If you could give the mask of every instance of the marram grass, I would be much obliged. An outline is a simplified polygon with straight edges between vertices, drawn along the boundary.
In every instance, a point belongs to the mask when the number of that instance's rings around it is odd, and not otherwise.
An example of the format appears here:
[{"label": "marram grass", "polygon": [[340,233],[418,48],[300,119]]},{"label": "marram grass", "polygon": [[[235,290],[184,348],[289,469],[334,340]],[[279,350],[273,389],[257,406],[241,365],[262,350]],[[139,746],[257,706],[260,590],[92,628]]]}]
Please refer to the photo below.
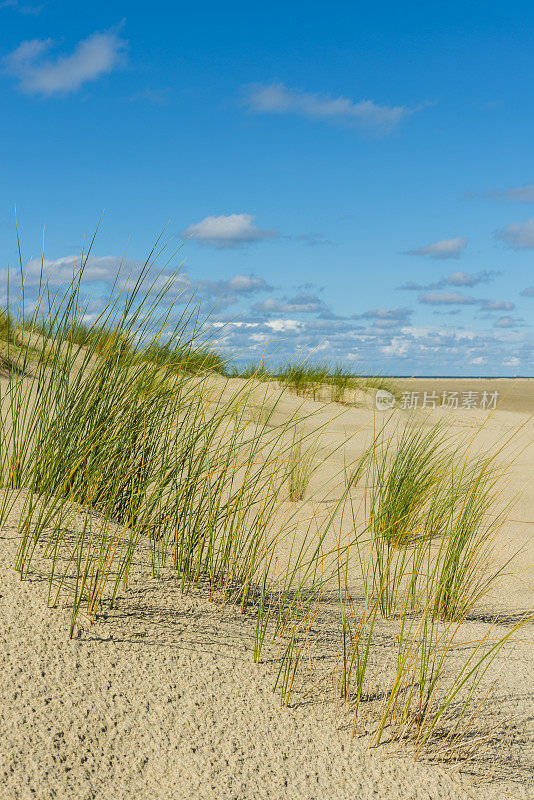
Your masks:
[{"label": "marram grass", "polygon": [[[489,664],[518,626],[502,636],[470,643],[460,666],[455,656],[462,623],[500,573],[491,567],[492,545],[504,518],[494,509],[502,471],[495,454],[471,456],[470,442],[452,441],[447,428],[412,423],[399,430],[382,429],[356,462],[339,471],[339,499],[318,512],[309,486],[322,458],[318,444],[322,429],[312,414],[284,417],[276,412],[285,384],[301,395],[312,394],[330,380],[333,400],[342,401],[346,390],[362,384],[341,368],[289,366],[275,377],[282,385],[257,405],[257,386],[267,375],[261,364],[232,379],[227,363],[204,343],[198,312],[186,304],[183,313],[174,315],[168,284],[157,293],[148,279],[151,262],[111,300],[90,326],[80,292],[84,264],[69,285],[53,295],[42,285],[32,318],[6,316],[0,333],[9,345],[13,365],[2,384],[0,423],[0,485],[5,489],[0,502],[0,521],[4,522],[17,497],[22,501],[16,567],[23,579],[34,569],[47,575],[51,606],[63,595],[71,601],[71,636],[80,613],[91,619],[127,589],[132,566],[139,563],[157,577],[165,568],[175,571],[184,594],[202,587],[216,601],[230,601],[253,618],[255,662],[259,662],[266,645],[275,655],[274,688],[287,706],[321,646],[313,643],[325,616],[332,627],[332,598],[336,598],[340,648],[332,678],[345,708],[353,714],[353,733],[357,733],[363,700],[372,696],[382,618],[393,621],[395,634],[389,654],[395,664],[375,714],[375,741],[411,741],[417,753],[433,744],[446,729],[448,759],[463,747],[476,710],[476,691]],[[305,498],[309,515],[299,512]]]}]

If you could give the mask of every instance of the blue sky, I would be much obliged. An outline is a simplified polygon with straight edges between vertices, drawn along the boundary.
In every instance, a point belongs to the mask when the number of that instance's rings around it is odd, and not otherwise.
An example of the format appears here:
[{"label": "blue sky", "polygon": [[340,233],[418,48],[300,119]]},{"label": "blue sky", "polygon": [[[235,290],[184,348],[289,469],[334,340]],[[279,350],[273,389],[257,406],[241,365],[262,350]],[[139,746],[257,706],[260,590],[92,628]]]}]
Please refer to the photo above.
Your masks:
[{"label": "blue sky", "polygon": [[0,0],[0,91],[2,99],[0,209],[0,267],[17,266],[13,210],[16,203],[25,266],[35,274],[45,225],[46,258],[52,282],[64,280],[104,210],[102,225],[87,270],[88,291],[94,293],[94,314],[106,295],[126,245],[129,266],[135,271],[164,225],[177,244],[187,239],[174,264],[180,265],[185,300],[197,286],[206,306],[219,301],[212,318],[223,350],[253,361],[266,349],[281,360],[294,353],[343,363],[356,370],[397,374],[534,375],[534,195],[532,78],[534,70],[534,11],[530,3],[331,3],[203,4],[116,2],[69,3],[58,0]]}]

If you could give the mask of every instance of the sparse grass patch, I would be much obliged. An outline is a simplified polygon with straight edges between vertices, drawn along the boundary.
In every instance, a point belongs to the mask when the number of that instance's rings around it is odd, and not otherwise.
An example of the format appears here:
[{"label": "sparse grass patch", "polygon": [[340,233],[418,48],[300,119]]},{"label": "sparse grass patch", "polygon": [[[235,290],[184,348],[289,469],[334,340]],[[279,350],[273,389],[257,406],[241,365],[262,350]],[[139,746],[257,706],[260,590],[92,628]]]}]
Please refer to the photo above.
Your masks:
[{"label": "sparse grass patch", "polygon": [[262,362],[258,363],[253,363],[248,365],[241,369],[235,369],[234,374],[239,377],[246,379],[250,379],[252,378],[259,381],[265,381],[272,380],[273,378],[272,374],[267,370],[266,365]]}]

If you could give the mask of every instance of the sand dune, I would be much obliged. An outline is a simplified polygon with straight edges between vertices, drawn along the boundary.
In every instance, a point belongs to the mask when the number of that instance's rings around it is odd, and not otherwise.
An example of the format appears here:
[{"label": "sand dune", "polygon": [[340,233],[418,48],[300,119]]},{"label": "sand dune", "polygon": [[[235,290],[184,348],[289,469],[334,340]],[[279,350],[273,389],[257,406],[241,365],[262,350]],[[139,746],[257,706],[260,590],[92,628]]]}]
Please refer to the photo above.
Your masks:
[{"label": "sand dune", "polygon": [[[12,568],[16,546],[17,507],[1,539],[0,621],[2,626],[0,734],[0,798],[28,798],[177,799],[313,798],[419,800],[470,797],[491,800],[507,796],[527,798],[534,794],[534,757],[532,742],[533,631],[529,628],[501,654],[489,677],[499,679],[494,697],[483,713],[483,720],[510,719],[507,737],[502,739],[502,760],[477,764],[474,783],[454,765],[446,767],[415,760],[403,750],[387,757],[383,747],[369,749],[367,735],[350,740],[350,724],[327,703],[297,694],[290,708],[282,710],[272,689],[273,677],[269,661],[255,667],[251,654],[253,632],[246,616],[225,605],[221,609],[200,595],[182,596],[171,574],[159,581],[139,574],[130,588],[129,599],[91,625],[81,620],[74,639],[68,640],[68,607],[47,608],[47,584],[36,575],[22,583]],[[473,635],[480,635],[500,614],[502,630],[533,605],[534,571],[534,486],[529,479],[534,470],[533,423],[528,421],[518,436],[513,451],[518,454],[506,492],[510,498],[520,493],[501,536],[499,557],[523,549],[515,564],[515,575],[507,577],[484,601],[470,624]],[[326,423],[322,436],[330,447],[351,437],[345,447],[329,457],[313,480],[314,504],[334,496],[337,489],[326,484],[347,455],[356,455],[373,428],[373,404],[346,409],[304,401]],[[519,410],[497,410],[490,419],[480,410],[449,412],[436,410],[435,415],[447,415],[453,430],[462,431],[484,424],[483,444],[494,444],[528,418]],[[276,414],[288,413],[303,402],[286,392]],[[310,501],[302,502],[303,517]]]}]

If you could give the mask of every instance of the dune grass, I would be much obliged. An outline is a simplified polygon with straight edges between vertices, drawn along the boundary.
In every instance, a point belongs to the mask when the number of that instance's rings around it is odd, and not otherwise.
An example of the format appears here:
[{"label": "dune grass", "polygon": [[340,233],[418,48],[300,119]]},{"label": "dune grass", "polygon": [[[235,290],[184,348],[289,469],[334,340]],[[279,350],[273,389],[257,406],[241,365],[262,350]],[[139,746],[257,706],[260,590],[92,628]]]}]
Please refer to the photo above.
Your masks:
[{"label": "dune grass", "polygon": [[[335,502],[318,513],[310,495],[310,512],[304,522],[297,512],[320,460],[317,442],[322,430],[310,414],[273,421],[284,386],[289,385],[301,396],[315,393],[330,379],[339,399],[355,379],[341,368],[291,366],[276,376],[283,388],[270,396],[268,414],[257,413],[255,396],[261,365],[232,380],[224,361],[203,344],[196,311],[188,307],[171,321],[166,291],[155,294],[145,284],[149,263],[136,282],[106,306],[93,326],[87,327],[80,289],[84,266],[70,284],[52,298],[42,288],[32,318],[11,321],[20,339],[14,362],[23,369],[10,371],[2,391],[0,422],[0,485],[5,489],[0,504],[0,525],[17,499],[22,500],[16,568],[23,578],[36,570],[47,576],[51,606],[63,595],[71,600],[71,637],[80,613],[91,619],[128,590],[130,570],[139,564],[156,577],[169,568],[178,576],[182,593],[203,589],[216,602],[232,602],[250,617],[254,632],[254,660],[259,663],[266,645],[275,655],[274,685],[283,706],[291,703],[305,651],[314,656],[314,637],[334,594],[338,605],[340,652],[331,676],[347,710],[354,714],[354,732],[363,698],[373,694],[374,654],[381,646],[380,620],[393,620],[397,628],[389,652],[395,666],[376,717],[375,740],[411,738],[417,753],[439,734],[453,706],[457,727],[446,727],[450,742],[463,743],[476,703],[476,690],[489,663],[513,632],[465,645],[467,654],[460,667],[455,657],[462,622],[500,572],[489,567],[492,543],[504,517],[493,510],[501,474],[494,455],[470,457],[470,444],[452,441],[445,427],[416,425],[377,434],[355,464],[339,471],[350,475]],[[363,489],[363,501],[354,495],[356,484]],[[355,580],[364,596],[356,600]]]},{"label": "dune grass", "polygon": [[412,611],[421,603],[433,602],[435,614],[451,620],[460,618],[483,594],[499,573],[491,570],[493,543],[504,521],[506,509],[497,509],[498,492],[505,470],[496,460],[495,454],[483,454],[470,457],[472,440],[454,441],[446,426],[439,423],[427,427],[417,423],[409,423],[402,429],[381,435],[373,448],[367,474],[366,513],[370,532],[369,569],[363,577],[365,583],[370,582],[379,599],[380,612],[385,616],[394,615],[400,606]]},{"label": "dune grass", "polygon": [[303,499],[313,474],[320,467],[320,455],[321,447],[318,437],[309,440],[296,420],[293,430],[293,440],[289,458],[287,477],[289,493],[289,499],[294,502]]},{"label": "dune grass", "polygon": [[254,378],[261,381],[277,381],[300,397],[310,397],[315,400],[319,398],[329,400],[335,403],[343,404],[352,402],[350,393],[360,390],[365,392],[380,389],[390,392],[395,398],[400,399],[400,393],[393,379],[378,375],[365,376],[356,374],[348,367],[341,364],[312,363],[305,360],[291,360],[278,369],[269,370],[265,362],[253,363],[239,370],[235,369],[235,374],[245,378]]},{"label": "dune grass", "polygon": [[7,310],[0,310],[0,341],[11,344],[17,343],[18,339],[16,331],[16,326],[12,316]]}]

